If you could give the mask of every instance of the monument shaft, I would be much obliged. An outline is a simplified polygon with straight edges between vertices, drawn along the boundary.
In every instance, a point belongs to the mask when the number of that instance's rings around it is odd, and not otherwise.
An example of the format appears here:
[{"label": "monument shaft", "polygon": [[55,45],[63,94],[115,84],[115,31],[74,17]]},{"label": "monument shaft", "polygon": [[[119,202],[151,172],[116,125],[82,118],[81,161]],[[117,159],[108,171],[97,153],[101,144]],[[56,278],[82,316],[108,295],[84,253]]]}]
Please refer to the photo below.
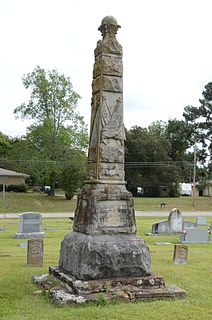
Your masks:
[{"label": "monument shaft", "polygon": [[136,227],[134,207],[132,194],[126,190],[124,178],[124,146],[125,134],[123,122],[123,85],[122,48],[116,38],[116,33],[119,27],[113,17],[108,16],[103,19],[99,28],[104,38],[98,42],[95,51],[95,61],[93,71],[92,92],[90,137],[87,168],[87,176],[85,184],[78,196],[77,206],[74,219],[73,232],[66,236],[62,242],[59,266],[63,270],[70,273],[80,279],[97,279],[124,276],[141,276],[150,274],[150,254],[145,241],[136,236]]}]

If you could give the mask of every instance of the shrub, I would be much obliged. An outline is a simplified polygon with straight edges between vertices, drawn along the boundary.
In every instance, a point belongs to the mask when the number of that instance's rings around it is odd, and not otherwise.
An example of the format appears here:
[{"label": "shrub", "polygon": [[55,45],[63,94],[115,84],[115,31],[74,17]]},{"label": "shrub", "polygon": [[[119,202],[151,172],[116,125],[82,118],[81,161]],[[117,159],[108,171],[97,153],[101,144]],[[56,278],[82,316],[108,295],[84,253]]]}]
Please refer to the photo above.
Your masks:
[{"label": "shrub", "polygon": [[13,191],[14,192],[26,192],[28,188],[26,184],[16,185],[10,184],[12,185],[7,186],[7,191],[9,192]]}]

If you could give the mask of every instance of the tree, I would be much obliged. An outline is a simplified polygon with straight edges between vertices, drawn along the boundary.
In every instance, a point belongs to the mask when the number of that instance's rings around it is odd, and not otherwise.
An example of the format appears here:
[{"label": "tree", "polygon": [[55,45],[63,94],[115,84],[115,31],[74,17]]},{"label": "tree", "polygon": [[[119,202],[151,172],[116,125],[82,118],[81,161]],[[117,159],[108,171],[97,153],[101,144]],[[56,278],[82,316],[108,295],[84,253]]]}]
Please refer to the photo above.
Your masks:
[{"label": "tree", "polygon": [[191,182],[191,172],[193,169],[193,161],[194,157],[193,152],[189,151],[190,148],[193,147],[194,142],[193,139],[193,125],[189,124],[182,120],[170,119],[167,124],[166,130],[168,139],[171,145],[171,149],[169,154],[172,160],[178,165],[181,172],[181,182]]},{"label": "tree", "polygon": [[136,190],[138,186],[151,190],[152,195],[160,195],[160,190],[161,186],[167,186],[171,192],[173,188],[174,184],[178,184],[179,180],[179,170],[172,161],[170,155],[171,149],[171,145],[167,137],[166,124],[160,121],[153,123],[147,128],[143,128],[136,126],[126,132],[127,139],[126,142],[126,180],[128,185],[128,189],[136,196]]},{"label": "tree", "polygon": [[[202,92],[203,98],[199,100],[201,106],[196,107],[189,105],[184,108],[183,115],[187,124],[193,126],[193,135],[197,141],[197,142],[202,144],[201,152],[199,155],[199,160],[204,162],[208,155],[212,160],[212,82],[209,82],[204,88],[206,89]],[[208,153],[209,150],[209,155]]]},{"label": "tree", "polygon": [[82,187],[85,177],[86,173],[86,157],[84,153],[78,151],[71,155],[71,161],[70,161],[61,168],[61,172],[59,178],[59,183],[65,192],[65,196],[67,200],[71,200],[75,192],[81,187]]},{"label": "tree", "polygon": [[34,151],[33,158],[37,158],[47,165],[50,175],[51,195],[55,195],[55,187],[58,170],[58,163],[62,160],[67,160],[67,155],[70,151],[75,149],[86,150],[87,146],[87,128],[82,118],[76,110],[78,101],[80,97],[73,89],[70,79],[64,75],[59,73],[55,70],[47,71],[38,66],[32,72],[23,76],[23,83],[26,89],[31,89],[31,94],[28,103],[24,103],[17,107],[14,111],[15,116],[24,119],[31,119],[35,122],[27,129],[26,139]]},{"label": "tree", "polygon": [[7,159],[8,153],[11,147],[11,141],[9,137],[1,132],[0,133],[0,159],[2,158]]}]

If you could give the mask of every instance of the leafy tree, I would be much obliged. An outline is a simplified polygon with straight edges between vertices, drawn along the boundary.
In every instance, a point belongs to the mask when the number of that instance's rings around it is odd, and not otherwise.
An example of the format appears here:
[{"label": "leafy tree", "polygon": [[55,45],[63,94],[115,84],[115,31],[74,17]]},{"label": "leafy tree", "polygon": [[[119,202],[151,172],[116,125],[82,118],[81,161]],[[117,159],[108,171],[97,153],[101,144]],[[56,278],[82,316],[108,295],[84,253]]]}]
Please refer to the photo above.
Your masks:
[{"label": "leafy tree", "polygon": [[159,122],[154,123],[147,128],[143,128],[136,126],[126,132],[127,139],[126,142],[126,180],[128,184],[128,188],[135,196],[136,194],[137,185],[144,188],[148,188],[152,190],[152,195],[160,195],[160,186],[167,186],[171,192],[172,187],[179,182],[179,170],[172,161],[170,156],[171,148],[171,144],[167,137],[166,123],[157,121]]},{"label": "leafy tree", "polygon": [[32,159],[37,159],[44,161],[42,166],[45,171],[49,171],[51,190],[50,194],[54,196],[57,176],[59,171],[57,163],[67,158],[67,154],[74,149],[86,150],[87,146],[87,128],[82,118],[78,113],[76,109],[79,96],[73,89],[70,79],[59,73],[55,70],[47,71],[38,66],[32,72],[23,76],[23,83],[26,89],[31,89],[31,94],[28,103],[24,103],[17,107],[14,111],[15,116],[24,119],[30,119],[35,122],[28,128],[26,138],[27,143],[31,146],[32,153],[30,152]]},{"label": "leafy tree", "polygon": [[[186,123],[193,126],[193,130],[195,138],[196,138],[197,142],[201,143],[202,145],[201,153],[199,155],[199,160],[204,162],[208,155],[210,156],[210,159],[212,159],[212,82],[209,82],[204,88],[206,89],[202,92],[203,98],[199,100],[201,106],[196,107],[189,105],[184,108],[183,117],[184,115]],[[208,153],[209,150],[209,155]]]},{"label": "leafy tree", "polygon": [[181,182],[185,181],[186,182],[191,182],[191,172],[193,169],[193,161],[194,157],[193,152],[189,151],[189,148],[193,147],[193,125],[189,124],[189,126],[184,120],[170,119],[167,124],[166,130],[168,139],[171,145],[171,149],[169,154],[172,160],[176,162],[179,167],[181,176]]},{"label": "leafy tree", "polygon": [[85,177],[86,173],[86,157],[84,153],[80,152],[77,152],[71,156],[71,161],[70,161],[61,168],[59,183],[65,192],[65,196],[67,200],[71,200],[75,192],[81,187],[82,187]]},{"label": "leafy tree", "polygon": [[11,147],[11,141],[9,137],[1,132],[0,133],[0,158],[2,158],[7,159],[8,153]]}]

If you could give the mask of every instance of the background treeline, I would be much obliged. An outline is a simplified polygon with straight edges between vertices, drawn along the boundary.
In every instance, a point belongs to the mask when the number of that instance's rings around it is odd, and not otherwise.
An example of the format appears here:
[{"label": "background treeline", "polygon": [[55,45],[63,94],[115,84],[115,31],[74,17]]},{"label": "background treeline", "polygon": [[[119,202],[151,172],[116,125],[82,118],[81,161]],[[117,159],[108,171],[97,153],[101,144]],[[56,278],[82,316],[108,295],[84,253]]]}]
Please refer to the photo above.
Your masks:
[{"label": "background treeline", "polygon": [[[28,174],[31,176],[26,179],[26,183],[31,186],[51,185],[50,195],[54,196],[56,187],[63,188],[68,200],[82,186],[86,173],[86,158],[88,143],[87,125],[77,111],[77,103],[80,97],[74,90],[69,78],[60,74],[55,70],[47,71],[37,66],[32,73],[23,76],[23,83],[26,89],[30,90],[30,98],[28,103],[23,103],[14,110],[15,116],[24,119],[32,119],[32,125],[28,127],[25,136],[12,138],[0,132],[0,167]],[[193,178],[194,156],[194,145],[197,144],[197,158],[198,162],[196,179],[200,188],[205,188],[211,177],[212,133],[212,83],[208,83],[205,87],[198,107],[188,106],[184,108],[183,120],[171,119],[167,122],[160,121],[154,122],[146,129],[136,125],[126,131],[125,154],[125,165],[127,188],[137,196],[137,187],[142,187],[144,196],[162,196],[165,189],[169,196],[179,196],[179,182],[192,182]]]}]

